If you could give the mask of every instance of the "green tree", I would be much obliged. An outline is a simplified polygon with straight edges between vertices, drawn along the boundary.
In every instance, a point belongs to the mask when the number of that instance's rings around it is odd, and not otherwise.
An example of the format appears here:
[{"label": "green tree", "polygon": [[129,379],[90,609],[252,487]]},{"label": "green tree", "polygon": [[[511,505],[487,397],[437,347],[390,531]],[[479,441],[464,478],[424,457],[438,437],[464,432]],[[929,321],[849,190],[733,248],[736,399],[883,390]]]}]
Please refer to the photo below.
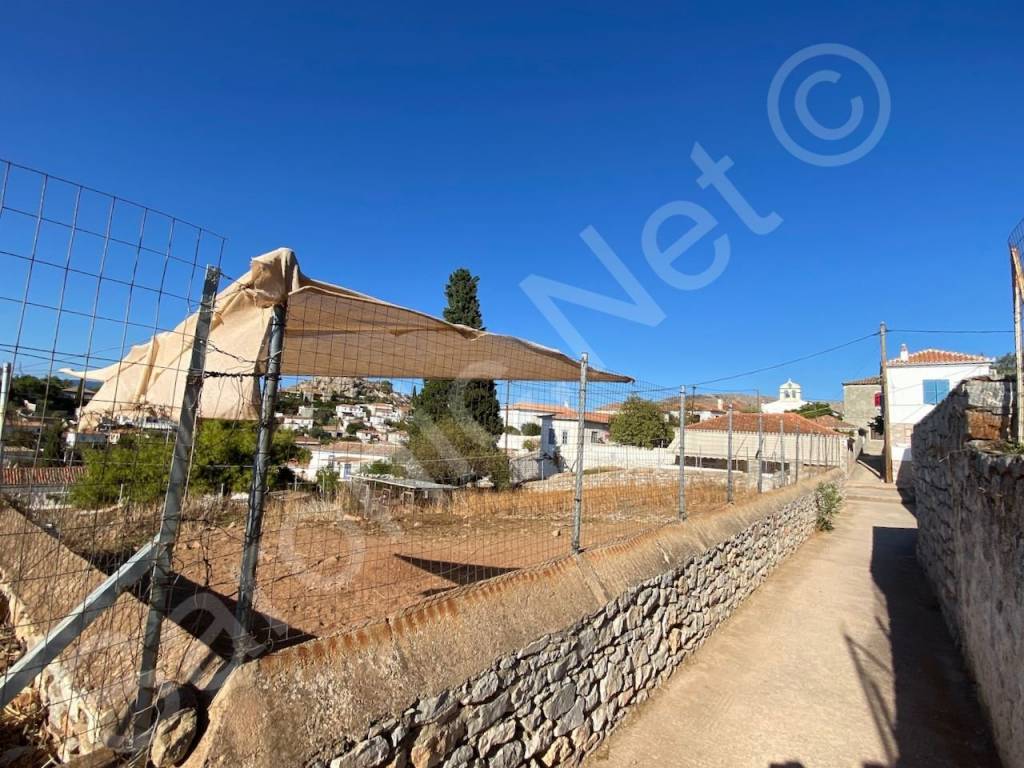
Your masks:
[{"label": "green tree", "polygon": [[[120,499],[140,503],[155,501],[163,497],[167,487],[173,443],[162,436],[143,434],[123,435],[117,444],[83,450],[83,460],[87,471],[71,490],[71,502],[77,506],[91,508],[112,504]],[[190,490],[201,493],[242,492],[249,490],[256,447],[256,427],[255,423],[207,420],[200,423],[193,448]],[[291,460],[308,460],[309,453],[295,444],[294,434],[287,430],[277,430],[272,440],[268,486],[273,488],[287,483],[293,476],[286,463]]]},{"label": "green tree", "polygon": [[648,448],[666,446],[673,438],[673,429],[665,420],[661,411],[656,404],[650,401],[631,395],[626,401],[619,412],[612,417],[610,424],[610,435],[612,440],[620,444]]},{"label": "green tree", "polygon": [[[494,380],[452,380],[430,379],[424,382],[423,390],[413,396],[413,406],[418,413],[437,421],[447,417],[460,421],[473,421],[493,436],[501,435],[503,428],[503,422]],[[479,277],[472,275],[466,268],[460,268],[451,273],[445,291],[447,303],[442,316],[446,321],[484,330],[482,314],[477,292]]]},{"label": "green tree", "polygon": [[831,405],[825,402],[817,401],[806,404],[795,410],[795,413],[809,419],[817,418],[821,416],[834,414]]},{"label": "green tree", "polygon": [[416,421],[410,434],[408,449],[425,475],[436,482],[457,485],[487,477],[499,488],[507,488],[510,484],[510,470],[508,458],[495,444],[493,435],[472,422],[457,421],[449,416],[438,420]]},{"label": "green tree", "polygon": [[1000,356],[996,360],[994,366],[996,374],[1003,377],[1015,375],[1016,367],[1016,354],[1011,352]]},{"label": "green tree", "polygon": [[542,431],[541,425],[535,422],[526,422],[521,429],[521,434],[527,436],[540,436]]},{"label": "green tree", "polygon": [[35,416],[41,417],[45,414],[47,418],[55,416],[71,416],[77,407],[76,384],[54,377],[42,378],[30,375],[20,375],[12,378],[9,396],[10,408],[20,409],[25,401],[32,403],[36,406]]}]

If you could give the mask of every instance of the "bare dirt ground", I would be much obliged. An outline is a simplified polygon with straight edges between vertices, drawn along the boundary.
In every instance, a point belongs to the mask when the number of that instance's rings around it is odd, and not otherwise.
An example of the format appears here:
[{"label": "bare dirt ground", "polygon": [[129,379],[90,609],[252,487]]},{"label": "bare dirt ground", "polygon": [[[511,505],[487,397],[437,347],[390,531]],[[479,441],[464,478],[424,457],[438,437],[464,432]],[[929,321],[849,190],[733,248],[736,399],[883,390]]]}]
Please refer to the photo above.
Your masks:
[{"label": "bare dirt ground", "polygon": [[[534,484],[530,491],[463,491],[442,503],[419,505],[394,503],[383,495],[363,504],[344,492],[330,502],[296,491],[273,494],[266,511],[257,577],[256,609],[262,614],[256,637],[271,647],[344,631],[392,615],[435,595],[512,571],[566,556],[571,552],[573,489],[560,482]],[[223,655],[229,654],[244,537],[245,503],[196,499],[187,505],[174,555],[176,623]],[[636,470],[592,473],[585,478],[581,546],[586,549],[617,541],[676,520],[678,512],[678,487],[675,475]],[[61,510],[34,516],[36,521],[101,570],[111,572],[155,532],[160,512],[152,506],[133,510],[121,508],[92,512]],[[690,515],[711,514],[725,504],[725,488],[720,483],[700,480],[686,485]],[[145,599],[147,586],[141,585],[136,594]],[[737,487],[737,500],[748,492]]]},{"label": "bare dirt ground", "polygon": [[[546,562],[571,553],[572,491],[560,489],[528,493],[483,493],[467,495],[449,504],[425,507],[391,506],[381,502],[368,509],[354,509],[348,502],[326,503],[300,496],[277,498],[267,511],[259,566],[256,607],[270,620],[275,642],[289,642],[345,630],[404,610],[432,596],[514,570]],[[608,484],[606,480],[586,492],[581,541],[585,549],[615,541],[672,522],[677,517],[678,485],[663,481]],[[208,588],[231,599],[237,594],[237,577],[243,532],[241,520],[191,531],[178,542],[174,569],[195,588]],[[708,514],[725,504],[725,488],[717,484],[699,484],[689,488],[689,514]]]}]

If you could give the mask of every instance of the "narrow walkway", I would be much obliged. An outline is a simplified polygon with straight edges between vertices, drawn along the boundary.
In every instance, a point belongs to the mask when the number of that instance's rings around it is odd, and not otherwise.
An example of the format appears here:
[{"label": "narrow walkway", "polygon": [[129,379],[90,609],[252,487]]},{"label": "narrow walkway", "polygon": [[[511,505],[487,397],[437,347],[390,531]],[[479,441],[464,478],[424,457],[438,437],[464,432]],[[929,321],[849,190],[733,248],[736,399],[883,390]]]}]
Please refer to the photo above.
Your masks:
[{"label": "narrow walkway", "polygon": [[586,761],[587,768],[665,767],[738,768],[813,768],[898,766],[902,768],[991,768],[999,765],[970,683],[931,592],[915,560],[916,520],[893,489],[882,484],[873,470],[859,464],[846,488],[847,501],[832,533],[816,535],[774,573],[734,616]]}]

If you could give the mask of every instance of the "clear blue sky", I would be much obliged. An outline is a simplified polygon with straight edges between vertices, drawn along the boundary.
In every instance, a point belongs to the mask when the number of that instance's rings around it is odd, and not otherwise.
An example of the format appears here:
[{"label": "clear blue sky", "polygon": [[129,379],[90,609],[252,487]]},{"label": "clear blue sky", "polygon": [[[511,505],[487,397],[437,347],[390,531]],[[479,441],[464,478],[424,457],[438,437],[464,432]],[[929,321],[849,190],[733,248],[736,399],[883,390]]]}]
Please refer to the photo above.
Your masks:
[{"label": "clear blue sky", "polygon": [[[295,248],[306,273],[401,303],[439,313],[446,275],[460,265],[479,274],[485,321],[492,330],[516,334],[575,353],[519,286],[532,273],[623,299],[627,296],[578,236],[589,225],[599,232],[665,315],[654,327],[569,305],[564,312],[608,367],[663,384],[701,381],[794,358],[871,332],[883,318],[894,328],[1009,329],[1009,297],[1005,236],[1024,214],[1024,55],[1015,34],[1024,24],[1023,6],[952,3],[595,4],[523,4],[497,12],[489,4],[391,4],[354,10],[262,4],[175,3],[160,11],[144,4],[11,2],[3,11],[1,155],[171,212],[229,236],[226,270],[241,273],[249,257],[282,245]],[[784,150],[769,125],[765,101],[773,76],[787,57],[809,45],[836,42],[855,47],[876,62],[891,89],[892,117],[878,147],[857,162],[834,168],[807,165]],[[729,234],[732,258],[720,278],[700,290],[677,290],[659,279],[640,249],[641,230],[653,211],[675,200],[696,202],[718,219],[717,229],[675,262],[680,270],[697,273],[710,264],[714,237]],[[815,397],[841,397],[840,381],[877,370],[877,345],[870,339],[825,357],[722,385],[771,390],[790,375]],[[770,234],[754,235],[713,188],[700,189],[690,153],[696,141],[714,158],[732,157],[729,178],[761,216],[776,211],[784,221]],[[866,76],[837,59],[842,82],[812,88],[808,103],[819,123],[839,127],[850,113],[850,97],[864,93],[865,136],[878,110]],[[1013,344],[1010,336],[893,335],[891,342],[1000,354]],[[658,242],[668,245],[691,226],[677,219],[664,225]]]}]

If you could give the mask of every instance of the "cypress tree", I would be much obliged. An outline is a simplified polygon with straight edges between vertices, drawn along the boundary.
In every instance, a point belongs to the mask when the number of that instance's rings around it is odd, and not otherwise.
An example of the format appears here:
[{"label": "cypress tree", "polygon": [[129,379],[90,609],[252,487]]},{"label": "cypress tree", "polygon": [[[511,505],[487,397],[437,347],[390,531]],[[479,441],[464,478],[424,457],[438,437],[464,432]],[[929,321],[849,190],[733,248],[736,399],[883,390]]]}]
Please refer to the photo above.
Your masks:
[{"label": "cypress tree", "polygon": [[[499,435],[504,429],[494,380],[463,380],[457,381],[432,379],[425,381],[422,391],[414,399],[414,406],[417,413],[428,416],[436,421],[448,417],[461,421],[470,419],[492,435]],[[484,329],[481,309],[477,292],[479,277],[472,275],[468,269],[460,268],[452,272],[445,287],[446,306],[442,315],[446,321],[463,325],[480,330]]]}]

